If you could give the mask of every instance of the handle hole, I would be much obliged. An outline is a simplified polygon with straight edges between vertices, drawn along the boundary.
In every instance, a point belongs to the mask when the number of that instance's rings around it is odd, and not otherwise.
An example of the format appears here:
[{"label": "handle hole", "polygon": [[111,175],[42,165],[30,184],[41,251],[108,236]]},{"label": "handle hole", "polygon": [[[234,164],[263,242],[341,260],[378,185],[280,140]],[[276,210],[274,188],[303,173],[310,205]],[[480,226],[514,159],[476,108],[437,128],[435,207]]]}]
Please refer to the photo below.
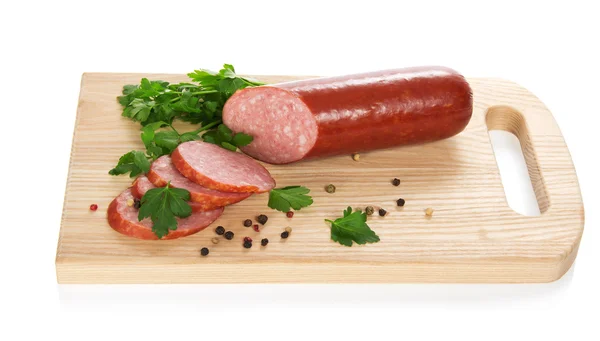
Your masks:
[{"label": "handle hole", "polygon": [[511,107],[501,106],[490,107],[486,115],[486,121],[488,132],[495,156],[508,204],[515,212],[527,216],[539,216],[547,210],[549,205],[545,189],[535,154],[532,147],[524,118],[520,113]]}]

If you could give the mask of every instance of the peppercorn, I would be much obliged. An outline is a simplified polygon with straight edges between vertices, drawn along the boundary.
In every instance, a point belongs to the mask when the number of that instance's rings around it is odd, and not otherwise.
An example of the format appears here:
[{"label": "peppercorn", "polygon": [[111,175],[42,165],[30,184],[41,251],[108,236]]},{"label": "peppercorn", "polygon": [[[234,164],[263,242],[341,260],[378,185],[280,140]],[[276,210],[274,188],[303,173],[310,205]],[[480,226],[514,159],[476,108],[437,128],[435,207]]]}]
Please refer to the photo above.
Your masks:
[{"label": "peppercorn", "polygon": [[403,207],[405,204],[405,200],[401,198],[400,197],[397,201],[397,206]]},{"label": "peppercorn", "polygon": [[427,217],[431,217],[433,214],[433,210],[432,208],[428,208],[425,210],[425,214]]},{"label": "peppercorn", "polygon": [[285,231],[289,233],[293,232],[292,231],[292,228],[288,226],[288,227],[285,228]]},{"label": "peppercorn", "polygon": [[256,232],[260,232],[259,226],[258,224],[254,224],[253,226],[253,230]]},{"label": "peppercorn", "polygon": [[268,217],[266,215],[262,214],[258,216],[257,219],[258,222],[263,225],[267,223]]},{"label": "peppercorn", "polygon": [[217,226],[216,230],[215,228],[215,233],[218,235],[223,235],[225,232],[225,230],[223,226]]},{"label": "peppercorn", "polygon": [[264,238],[261,240],[261,244],[262,246],[266,246],[269,242],[270,241],[266,238]]},{"label": "peppercorn", "polygon": [[130,199],[127,200],[127,206],[132,207],[134,203],[134,200],[130,198]]},{"label": "peppercorn", "polygon": [[244,220],[243,224],[245,227],[249,227],[252,226],[252,220],[248,219]]},{"label": "peppercorn", "polygon": [[209,249],[205,247],[203,247],[200,251],[201,255],[203,256],[207,256],[209,253]]},{"label": "peppercorn", "polygon": [[359,153],[356,153],[352,154],[352,159],[355,161],[359,161],[360,159],[360,155]]},{"label": "peppercorn", "polygon": [[289,232],[285,231],[281,233],[281,238],[285,239],[289,237]]},{"label": "peppercorn", "polygon": [[243,241],[246,242],[252,242],[252,238],[248,237],[244,237]]},{"label": "peppercorn", "polygon": [[378,212],[381,217],[382,215],[382,217],[386,215],[387,213],[387,211],[385,209],[381,208],[380,208]]},{"label": "peppercorn", "polygon": [[392,184],[395,186],[399,186],[401,182],[400,179],[396,178],[395,177],[392,181]]},{"label": "peppercorn", "polygon": [[218,244],[219,242],[219,238],[215,237],[214,236],[211,240],[212,243],[214,244]]},{"label": "peppercorn", "polygon": [[96,211],[98,209],[98,205],[97,204],[94,204],[90,205],[90,210],[92,211]]},{"label": "peppercorn", "polygon": [[373,206],[367,206],[365,209],[366,214],[369,216],[370,216],[374,213],[374,209]]},{"label": "peppercorn", "polygon": [[225,239],[230,240],[232,240],[234,236],[234,233],[231,231],[226,231],[224,235]]},{"label": "peppercorn", "polygon": [[247,248],[248,249],[252,247],[252,242],[246,241],[248,242],[244,242],[243,244],[244,248]]},{"label": "peppercorn", "polygon": [[288,211],[286,214],[287,218],[292,218],[294,216],[294,212],[292,211]]},{"label": "peppercorn", "polygon": [[136,209],[139,209],[141,206],[141,201],[138,199],[134,199],[134,206],[132,206]]},{"label": "peppercorn", "polygon": [[326,186],[325,189],[327,193],[335,193],[336,189],[336,187],[332,184],[330,184]]}]

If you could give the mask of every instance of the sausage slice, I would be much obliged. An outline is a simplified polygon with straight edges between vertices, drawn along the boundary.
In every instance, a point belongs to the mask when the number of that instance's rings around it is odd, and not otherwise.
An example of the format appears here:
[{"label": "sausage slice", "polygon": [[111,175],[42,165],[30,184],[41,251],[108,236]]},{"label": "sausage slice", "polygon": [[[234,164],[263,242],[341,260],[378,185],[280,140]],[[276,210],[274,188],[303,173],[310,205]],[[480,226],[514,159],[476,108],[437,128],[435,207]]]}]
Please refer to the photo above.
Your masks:
[{"label": "sausage slice", "polygon": [[[137,178],[132,185],[131,190],[134,197],[138,199],[141,199],[145,193],[149,190],[157,187],[153,185],[147,177],[142,175]],[[211,205],[207,205],[204,203],[193,202],[191,201],[187,203],[189,204],[193,212],[198,212],[207,211],[206,207],[213,206]],[[211,208],[207,210],[210,210],[216,208],[215,206]]]}]

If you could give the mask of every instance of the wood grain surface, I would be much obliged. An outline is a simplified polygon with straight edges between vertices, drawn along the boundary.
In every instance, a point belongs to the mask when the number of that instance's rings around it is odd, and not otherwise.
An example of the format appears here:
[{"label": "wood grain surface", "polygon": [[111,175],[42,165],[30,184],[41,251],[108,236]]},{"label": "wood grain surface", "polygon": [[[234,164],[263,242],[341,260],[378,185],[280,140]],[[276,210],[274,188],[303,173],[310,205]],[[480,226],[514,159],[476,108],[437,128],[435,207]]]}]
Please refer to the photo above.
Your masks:
[{"label": "wood grain surface", "polygon": [[[87,73],[83,75],[56,259],[58,283],[239,283],[262,282],[502,282],[548,282],[558,279],[569,269],[575,258],[583,230],[584,212],[578,183],[569,152],[558,127],[550,112],[535,96],[515,83],[499,79],[468,79],[474,91],[474,115],[466,130],[456,137],[434,143],[362,153],[359,162],[343,156],[278,166],[266,165],[279,186],[302,185],[310,188],[315,204],[296,213],[292,220],[266,206],[268,194],[255,195],[245,201],[226,208],[223,216],[209,228],[193,236],[171,241],[144,241],[123,236],[110,228],[106,220],[106,210],[111,200],[131,184],[127,176],[114,177],[107,174],[122,154],[133,149],[143,149],[138,124],[122,117],[116,98],[124,84],[138,83],[141,77],[171,81],[185,81],[184,75]],[[487,129],[505,129],[516,134],[521,142],[542,215],[534,217],[520,215],[508,207]],[[363,207],[368,205],[385,208],[390,213],[385,217],[371,216],[368,223],[382,239],[379,243],[361,246],[345,247],[331,241],[329,227],[323,220],[339,217],[346,206]],[[261,213],[267,214],[270,220],[259,234],[242,225],[243,219],[252,218]],[[236,234],[233,242],[222,239],[216,246],[211,243],[216,225],[222,225]],[[252,249],[244,249],[241,242],[245,235],[257,240],[266,236],[271,241],[266,248],[255,242]],[[281,76],[253,76],[270,83],[297,78]],[[291,236],[285,241],[278,236],[287,225],[293,228]],[[327,194],[323,188],[331,182],[337,186],[336,194]],[[202,258],[198,251],[205,246],[210,247],[210,255]],[[397,208],[395,201],[402,196],[406,201],[405,207]],[[423,211],[429,207],[434,209],[433,217],[427,219]],[[395,176],[403,181],[397,188],[389,183]],[[88,210],[91,203],[100,205],[96,213]]]}]

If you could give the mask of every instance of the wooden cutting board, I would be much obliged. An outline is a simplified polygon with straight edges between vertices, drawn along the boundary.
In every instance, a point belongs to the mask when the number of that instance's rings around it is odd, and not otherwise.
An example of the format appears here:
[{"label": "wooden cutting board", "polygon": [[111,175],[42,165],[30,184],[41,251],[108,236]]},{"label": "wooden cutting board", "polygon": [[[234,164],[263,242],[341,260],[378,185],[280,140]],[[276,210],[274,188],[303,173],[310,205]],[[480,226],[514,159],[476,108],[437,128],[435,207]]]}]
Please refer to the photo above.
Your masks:
[{"label": "wooden cutting board", "polygon": [[[114,177],[107,174],[122,154],[133,149],[142,149],[139,125],[120,116],[121,109],[116,100],[123,84],[137,84],[141,77],[177,82],[187,80],[183,75],[87,73],[83,75],[56,259],[58,283],[229,283],[276,282],[546,282],[558,279],[570,268],[576,256],[584,225],[584,211],[578,183],[569,152],[558,127],[550,112],[535,96],[517,84],[501,79],[468,79],[474,91],[474,115],[466,130],[454,138],[429,144],[362,153],[359,163],[343,156],[279,166],[266,165],[280,186],[303,185],[309,187],[315,203],[288,220],[284,214],[267,208],[268,194],[256,195],[245,201],[226,208],[224,215],[209,228],[193,236],[171,241],[143,241],[124,236],[112,230],[106,222],[106,209],[111,200],[131,184],[127,176]],[[520,215],[508,207],[487,129],[504,129],[517,135],[521,142],[542,215],[534,217]],[[331,241],[329,226],[323,220],[339,217],[346,206],[363,207],[368,205],[386,208],[390,213],[385,217],[371,216],[368,223],[382,239],[379,243],[362,246],[345,247]],[[262,213],[270,217],[260,234],[242,225],[242,221]],[[222,239],[216,246],[211,243],[216,225],[222,225],[236,234],[233,242]],[[263,81],[271,83],[297,78],[291,77],[255,76]],[[241,243],[245,235],[256,240],[252,249],[244,249]],[[283,241],[279,236],[286,226],[294,228],[291,236]],[[323,188],[330,183],[337,185],[336,194],[327,194]],[[198,251],[205,246],[210,247],[210,255],[202,258]],[[406,199],[405,208],[397,208],[395,201],[400,197]],[[426,218],[423,211],[428,207],[434,208],[433,218]],[[261,247],[258,241],[265,236],[271,241],[267,247]],[[398,188],[389,183],[395,176],[403,181]],[[91,203],[100,205],[96,213],[88,210]]]}]

